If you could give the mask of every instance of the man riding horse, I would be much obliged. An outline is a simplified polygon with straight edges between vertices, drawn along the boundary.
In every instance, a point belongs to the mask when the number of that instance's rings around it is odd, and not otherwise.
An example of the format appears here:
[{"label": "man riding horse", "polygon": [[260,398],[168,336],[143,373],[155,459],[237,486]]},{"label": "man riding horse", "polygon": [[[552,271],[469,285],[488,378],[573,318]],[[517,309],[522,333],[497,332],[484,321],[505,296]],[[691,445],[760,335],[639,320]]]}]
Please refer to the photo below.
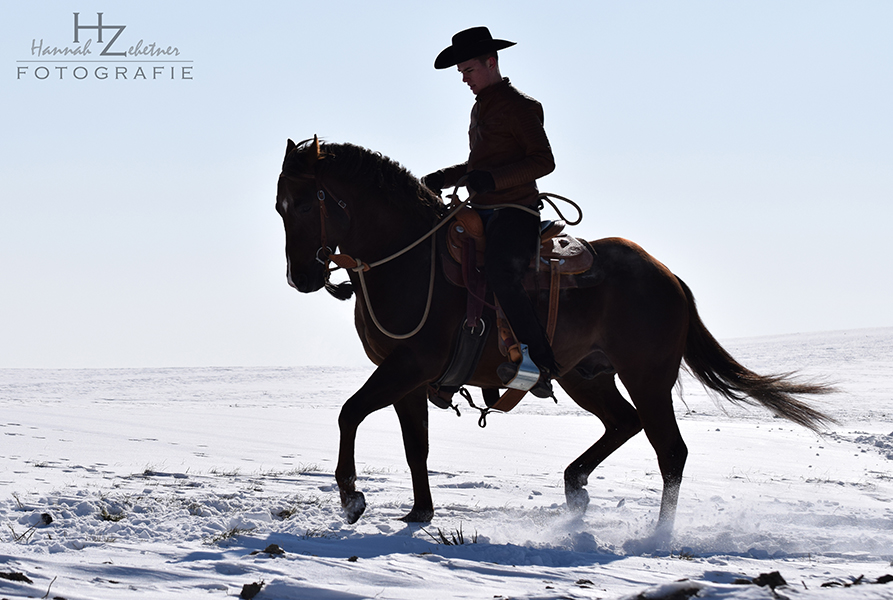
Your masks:
[{"label": "man riding horse", "polygon": [[[426,176],[427,185],[436,191],[465,177],[486,222],[485,262],[488,279],[517,336],[538,366],[519,370],[539,376],[537,395],[548,395],[552,375],[575,403],[602,421],[603,435],[564,470],[565,497],[570,510],[584,511],[591,500],[586,489],[591,472],[641,430],[655,451],[663,483],[654,547],[670,540],[688,451],[676,420],[672,397],[682,361],[704,387],[735,403],[756,403],[778,415],[817,431],[833,420],[799,399],[798,395],[832,393],[830,386],[799,381],[789,375],[759,375],[740,364],[713,338],[698,314],[693,293],[670,269],[632,241],[614,237],[584,242],[598,258],[599,274],[580,274],[579,285],[565,291],[561,313],[550,311],[547,326],[553,335],[555,356],[519,280],[538,244],[537,179],[554,169],[539,103],[517,92],[499,73],[495,52],[513,43],[494,39],[484,27],[458,33],[434,64],[438,69],[456,65],[476,96],[470,132],[471,152],[467,162]],[[429,477],[428,389],[451,363],[450,342],[470,314],[467,291],[450,283],[445,268],[438,268],[433,223],[446,223],[442,204],[399,164],[375,152],[350,144],[321,143],[316,139],[297,145],[289,139],[277,187],[276,208],[284,222],[288,283],[303,294],[325,289],[345,300],[354,286],[363,291],[355,305],[355,324],[366,353],[377,366],[364,385],[345,401],[338,419],[340,436],[335,478],[347,521],[354,524],[366,509],[365,495],[359,488],[355,456],[358,428],[370,414],[392,405],[397,413],[413,489],[413,507],[402,519],[408,522],[430,522],[435,512]],[[466,384],[486,391],[516,383],[518,366],[503,361],[492,329]],[[349,268],[350,285],[339,293],[328,281],[329,262]],[[551,259],[549,273],[553,282],[560,273]],[[428,239],[421,251],[409,251]],[[629,398],[617,389],[621,381]]]},{"label": "man riding horse", "polygon": [[[464,177],[464,185],[475,193],[473,205],[480,215],[485,226],[486,246],[484,260],[487,281],[522,348],[526,346],[529,356],[539,371],[539,378],[529,391],[539,397],[552,397],[551,377],[559,372],[554,355],[532,302],[522,286],[523,274],[537,252],[540,242],[540,223],[536,180],[552,172],[555,165],[550,145],[543,126],[543,110],[540,103],[519,91],[500,73],[497,51],[512,46],[514,42],[492,38],[487,27],[476,27],[459,32],[452,37],[452,44],[438,55],[434,65],[437,70],[455,66],[477,99],[472,110],[469,132],[470,153],[467,161],[429,174],[421,180],[430,189],[439,194],[441,189],[453,187]],[[498,373],[503,383],[510,387],[518,374],[519,365],[509,362],[499,366]]]}]

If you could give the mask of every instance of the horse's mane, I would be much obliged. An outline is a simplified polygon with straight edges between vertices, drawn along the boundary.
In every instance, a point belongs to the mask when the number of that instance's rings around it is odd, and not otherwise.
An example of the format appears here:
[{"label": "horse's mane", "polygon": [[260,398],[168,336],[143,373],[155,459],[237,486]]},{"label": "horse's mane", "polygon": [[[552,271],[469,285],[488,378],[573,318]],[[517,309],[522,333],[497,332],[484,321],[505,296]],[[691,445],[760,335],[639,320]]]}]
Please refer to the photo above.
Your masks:
[{"label": "horse's mane", "polygon": [[[401,209],[413,210],[423,216],[443,216],[446,207],[441,200],[429,190],[403,166],[380,153],[349,143],[338,144],[320,142],[320,159],[316,165],[318,175],[329,175],[358,185],[371,187],[383,191],[389,202]],[[283,173],[295,170],[306,171],[309,153],[314,151],[313,140],[304,140],[286,158],[283,165]]]}]

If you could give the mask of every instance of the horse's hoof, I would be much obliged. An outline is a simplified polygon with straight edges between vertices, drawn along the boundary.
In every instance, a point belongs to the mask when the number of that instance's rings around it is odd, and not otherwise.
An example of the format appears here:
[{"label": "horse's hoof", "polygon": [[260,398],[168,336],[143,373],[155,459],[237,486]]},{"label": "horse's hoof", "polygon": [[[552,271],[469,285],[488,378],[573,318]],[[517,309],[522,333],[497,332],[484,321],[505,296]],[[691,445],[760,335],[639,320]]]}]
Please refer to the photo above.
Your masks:
[{"label": "horse's hoof", "polygon": [[572,511],[581,513],[585,512],[590,502],[590,497],[587,490],[583,488],[578,488],[578,489],[566,491],[566,499],[568,508]]},{"label": "horse's hoof", "polygon": [[349,524],[352,524],[359,520],[366,508],[366,502],[362,492],[348,492],[342,500],[342,506],[347,520]]},{"label": "horse's hoof", "polygon": [[400,518],[401,521],[408,523],[429,523],[433,518],[434,513],[433,509],[426,509],[422,510],[413,508],[408,514]]}]

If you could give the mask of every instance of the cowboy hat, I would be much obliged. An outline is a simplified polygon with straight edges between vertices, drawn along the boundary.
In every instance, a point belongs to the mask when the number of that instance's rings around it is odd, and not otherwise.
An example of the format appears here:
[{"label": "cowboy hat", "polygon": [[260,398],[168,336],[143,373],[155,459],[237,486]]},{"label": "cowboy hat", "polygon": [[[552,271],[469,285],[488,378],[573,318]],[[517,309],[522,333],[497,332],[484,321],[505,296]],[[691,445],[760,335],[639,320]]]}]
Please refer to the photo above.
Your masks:
[{"label": "cowboy hat", "polygon": [[452,38],[452,44],[441,52],[437,57],[434,64],[436,69],[444,69],[485,54],[513,46],[515,42],[497,39],[493,39],[487,27],[474,27],[455,34]]}]

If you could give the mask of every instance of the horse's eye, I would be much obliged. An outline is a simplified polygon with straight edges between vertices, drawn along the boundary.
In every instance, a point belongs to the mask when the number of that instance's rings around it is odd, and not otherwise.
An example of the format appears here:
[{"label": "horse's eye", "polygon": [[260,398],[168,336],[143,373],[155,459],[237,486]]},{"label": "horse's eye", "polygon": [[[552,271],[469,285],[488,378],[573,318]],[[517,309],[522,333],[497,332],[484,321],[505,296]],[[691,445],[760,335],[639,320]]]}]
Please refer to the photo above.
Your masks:
[{"label": "horse's eye", "polygon": [[312,209],[312,203],[306,203],[304,204],[303,204],[299,207],[299,211],[302,213],[307,213],[311,211]]}]

